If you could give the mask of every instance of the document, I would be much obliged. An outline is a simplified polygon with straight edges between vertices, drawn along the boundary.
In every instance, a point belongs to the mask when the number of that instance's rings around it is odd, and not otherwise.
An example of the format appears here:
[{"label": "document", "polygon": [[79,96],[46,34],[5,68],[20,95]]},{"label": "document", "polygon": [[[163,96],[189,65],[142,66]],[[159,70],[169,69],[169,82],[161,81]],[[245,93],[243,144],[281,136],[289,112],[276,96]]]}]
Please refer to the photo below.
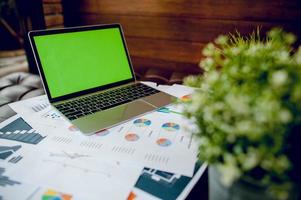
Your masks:
[{"label": "document", "polygon": [[88,155],[56,150],[47,151],[41,150],[32,151],[31,154],[23,159],[21,164],[5,173],[12,178],[21,182],[29,182],[34,183],[45,188],[45,187],[68,194],[75,199],[126,199],[137,180],[141,172],[142,168],[134,165],[125,164],[117,161],[115,162],[105,162],[97,160]]},{"label": "document", "polygon": [[[76,199],[83,198],[85,194],[74,192],[66,192],[63,188],[49,185],[53,179],[44,183],[39,183],[39,180],[33,179],[28,180],[22,173],[25,171],[31,175],[33,170],[24,164],[22,159],[28,160],[28,156],[35,159],[29,163],[29,167],[33,162],[38,163],[39,155],[37,158],[35,151],[46,152],[42,159],[54,162],[60,161],[55,158],[67,159],[63,162],[68,168],[68,160],[74,160],[84,158],[94,158],[84,153],[75,153],[70,150],[66,151],[62,151],[57,149],[47,151],[42,148],[43,139],[38,142],[34,139],[25,139],[36,135],[29,135],[28,132],[40,134],[36,131],[32,131],[32,128],[18,115],[12,117],[0,124],[0,131],[3,133],[11,132],[4,138],[0,138],[0,199],[12,199],[16,200],[31,199],[55,198],[68,199]],[[137,167],[140,171],[139,179],[129,193],[128,200],[137,200],[142,199],[146,200],[165,199],[184,199],[205,170],[206,164],[196,165],[194,174],[192,178],[187,177],[179,174],[175,174],[154,169],[146,168],[143,169],[136,166],[130,165],[131,170]],[[12,171],[16,171],[17,175],[11,175]],[[43,170],[51,165],[42,166]],[[94,167],[88,165],[88,168]],[[15,134],[13,138],[11,134]],[[24,137],[20,137],[23,133]],[[21,168],[25,170],[17,170]],[[37,173],[41,173],[40,169]],[[6,174],[8,170],[10,173]],[[85,160],[80,161],[84,162]]]},{"label": "document", "polygon": [[193,177],[188,177],[175,174],[147,168],[144,168],[140,176],[138,181],[136,182],[135,187],[132,191],[128,199],[129,200],[155,200],[159,199],[164,200],[170,200],[172,199],[177,200],[181,200],[186,199],[188,195],[194,186],[203,174],[208,164],[200,163],[196,163],[195,167],[195,171]]},{"label": "document", "polygon": [[[51,149],[45,149],[43,143],[48,136],[42,135],[22,119],[18,114],[0,124],[0,199],[42,199],[48,197],[67,197],[74,199],[98,199],[102,197],[106,199],[126,199],[133,187],[142,171],[143,167],[140,166],[112,160],[104,162],[98,154],[98,156],[87,155],[83,153],[76,153],[69,150],[63,151],[55,148]],[[118,193],[115,192],[118,187]]]},{"label": "document", "polygon": [[[46,96],[42,96],[11,104],[11,107],[23,117],[34,128],[45,135],[49,135],[44,140],[44,145],[50,148],[54,147],[63,150],[69,149],[95,156],[102,155],[103,159],[115,160],[132,162],[147,167],[169,172],[188,176],[192,176],[198,151],[197,144],[189,128],[194,125],[183,117],[179,106],[170,106],[161,108],[156,111],[140,117],[135,118],[130,121],[106,130],[101,131],[91,136],[84,136],[72,124],[65,120],[49,105]],[[180,85],[175,89],[171,89],[164,87],[165,90],[170,90],[170,93],[177,92],[177,96],[181,96],[180,91],[184,96],[193,90],[189,89],[183,89]]]},{"label": "document", "polygon": [[177,84],[175,84],[167,88],[165,88],[164,92],[168,93],[169,94],[184,100],[188,98],[189,95],[193,93],[194,89],[195,88],[188,87],[183,85]]}]

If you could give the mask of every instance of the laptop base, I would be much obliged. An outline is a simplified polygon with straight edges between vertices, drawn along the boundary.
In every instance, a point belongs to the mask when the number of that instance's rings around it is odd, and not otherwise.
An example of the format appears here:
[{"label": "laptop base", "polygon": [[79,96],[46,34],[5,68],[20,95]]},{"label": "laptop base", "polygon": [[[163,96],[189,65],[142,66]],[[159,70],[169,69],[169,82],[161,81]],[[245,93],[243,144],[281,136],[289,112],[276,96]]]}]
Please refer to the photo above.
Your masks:
[{"label": "laptop base", "polygon": [[116,107],[89,115],[70,121],[80,129],[83,134],[88,135],[94,134],[96,130],[100,130],[114,126],[138,116],[152,111],[160,107],[164,106],[173,102],[174,99],[175,98],[162,92],[140,99],[131,102],[126,104],[120,105]]}]

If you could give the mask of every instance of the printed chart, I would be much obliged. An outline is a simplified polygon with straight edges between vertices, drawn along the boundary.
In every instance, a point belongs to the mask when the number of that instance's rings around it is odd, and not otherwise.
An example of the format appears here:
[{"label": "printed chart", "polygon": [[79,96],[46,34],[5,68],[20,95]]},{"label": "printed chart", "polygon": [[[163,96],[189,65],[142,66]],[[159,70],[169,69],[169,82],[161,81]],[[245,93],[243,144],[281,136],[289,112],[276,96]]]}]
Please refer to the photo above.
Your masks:
[{"label": "printed chart", "polygon": [[[21,145],[9,146],[1,146],[0,144],[0,160],[5,160],[13,155],[22,147]],[[14,156],[7,161],[11,163],[16,163],[22,159],[23,157],[19,155],[18,156]]]},{"label": "printed chart", "polygon": [[9,104],[9,106],[19,114],[20,114],[26,121],[28,116],[29,118],[33,115],[42,112],[40,111],[49,110],[51,107],[49,102],[47,99],[46,95],[42,95],[42,96],[35,97],[20,101]]},{"label": "printed chart", "polygon": [[[49,106],[40,111],[32,114],[32,109],[25,110],[21,104],[32,105],[47,103],[47,97],[43,96],[38,99],[26,100],[12,106],[14,110],[23,115],[28,117],[28,122],[32,123],[34,129],[48,135],[43,144],[64,150],[71,149],[81,153],[92,155],[92,156],[102,154],[104,158],[114,158],[121,161],[126,160],[131,160],[147,167],[191,176],[193,171],[193,165],[196,160],[198,150],[192,134],[184,129],[188,122],[183,117],[180,109],[176,106],[166,106],[162,109],[134,119],[128,122],[112,128],[98,132],[92,136],[88,137],[84,137],[77,129],[68,122],[55,114],[49,114],[56,111]],[[178,164],[179,159],[183,159],[182,164]]]},{"label": "printed chart", "polygon": [[49,155],[51,157],[59,157],[63,158],[76,159],[87,157],[91,157],[90,155],[75,153],[70,153],[63,151],[61,152],[50,152]]},{"label": "printed chart", "polygon": [[15,146],[0,146],[0,159],[4,160],[10,156],[22,147],[21,145],[17,145]]},{"label": "printed chart", "polygon": [[197,181],[206,169],[206,165],[198,163],[195,166],[194,173],[192,177],[188,177],[177,174],[171,173],[166,172],[158,170],[148,168],[144,168],[139,178],[131,195],[137,197],[134,199],[140,199],[138,200],[147,199],[160,199],[164,200],[179,199],[185,199],[188,194],[194,185],[187,186],[192,180]]},{"label": "printed chart", "polygon": [[[141,138],[145,138],[151,141],[155,144],[160,147],[168,147],[172,145],[176,142],[179,143],[176,145],[187,142],[186,143],[188,149],[190,144],[189,142],[190,138],[189,137],[187,141],[187,135],[183,134],[183,131],[179,123],[181,115],[177,114],[181,112],[174,111],[173,108],[168,107],[164,107],[164,112],[162,112],[163,109],[151,114],[147,114],[148,118],[147,117],[135,119],[135,120],[129,123],[128,129],[124,129],[124,139],[129,142],[137,141]],[[174,120],[179,122],[170,122],[170,121],[164,122],[166,117],[165,118],[164,114],[171,116]]]},{"label": "printed chart", "polygon": [[180,125],[172,122],[166,122],[168,123],[164,123],[162,126],[162,128],[168,131],[176,131],[180,130]]},{"label": "printed chart", "polygon": [[37,186],[32,184],[26,183],[20,181],[14,177],[7,174],[7,169],[0,167],[0,199],[7,200],[5,199],[10,200],[10,199],[14,200],[18,200],[29,199],[28,197],[31,197],[33,193],[34,194],[37,189]]},{"label": "printed chart", "polygon": [[38,103],[34,105],[31,106],[31,109],[35,112],[39,112],[43,110],[49,106],[50,104],[47,102],[41,102],[43,103]]},{"label": "printed chart", "polygon": [[125,139],[130,142],[133,142],[139,140],[139,136],[137,134],[133,133],[128,133],[125,135]]},{"label": "printed chart", "polygon": [[72,195],[68,194],[65,194],[61,192],[55,191],[57,190],[48,189],[43,195],[41,199],[44,200],[72,200]]},{"label": "printed chart", "polygon": [[5,169],[1,167],[0,168],[0,189],[1,187],[12,186],[16,184],[20,184],[20,182],[13,180],[11,180],[8,176],[4,176],[3,174],[5,171]]},{"label": "printed chart", "polygon": [[92,169],[88,167],[85,167],[79,166],[75,164],[71,164],[67,162],[63,161],[59,161],[54,159],[46,159],[42,160],[43,164],[41,165],[53,166],[57,166],[57,168],[64,168],[64,170],[72,170],[77,173],[83,173],[83,175],[96,175],[103,178],[105,177],[109,178],[113,175],[104,170]]},{"label": "printed chart", "polygon": [[166,107],[162,107],[156,110],[158,112],[165,113],[169,114],[167,113],[172,113],[176,114],[183,115],[183,113],[178,111],[173,110],[170,108]]},{"label": "printed chart", "polygon": [[167,147],[171,145],[172,143],[169,139],[165,138],[159,138],[156,142],[159,146],[163,147]]},{"label": "printed chart", "polygon": [[[100,195],[103,199],[125,199],[130,192],[140,173],[141,174],[135,188],[161,199],[175,199],[187,185],[191,178],[177,174],[192,175],[197,152],[193,140],[193,136],[185,131],[186,121],[182,120],[182,111],[173,106],[167,106],[118,126],[100,131],[89,137],[81,135],[77,128],[66,121],[50,106],[46,96],[36,98],[15,104],[15,109],[23,118],[18,118],[0,129],[0,139],[11,140],[9,144],[0,144],[0,160],[18,162],[13,171],[7,169],[4,175],[0,166],[0,194],[13,194],[10,192],[2,193],[1,187],[10,185],[15,187],[23,184],[27,181],[35,182],[39,188],[32,187],[31,195],[23,195],[27,197],[38,197],[34,199],[53,200],[90,199],[99,199]],[[46,152],[33,152],[32,156],[19,157],[14,156],[28,147],[37,147],[41,145],[27,145],[31,144],[39,144],[43,140],[42,145],[49,145],[54,148]],[[141,175],[142,168],[137,165],[137,169],[133,169],[133,165],[125,165],[122,160],[130,160],[147,166]],[[94,155],[101,155],[118,160],[113,163],[107,163],[102,160],[93,159]],[[32,126],[28,125],[23,119],[27,120]],[[116,188],[120,188],[120,192],[116,193]],[[36,173],[27,173],[34,170]],[[17,142],[27,143],[21,145]],[[132,194],[134,200],[136,195]],[[23,159],[19,163],[18,159]],[[178,162],[179,158],[183,162]]]},{"label": "printed chart", "polygon": [[180,99],[185,102],[192,100],[191,99],[191,95],[185,95],[180,98]]},{"label": "printed chart", "polygon": [[[142,167],[138,166],[128,165],[115,161],[109,162],[105,162],[101,159],[96,159],[85,155],[72,152],[65,152],[52,150],[51,152],[49,151],[44,150],[37,152],[32,152],[32,156],[26,156],[21,164],[8,172],[7,176],[13,177],[22,182],[30,182],[42,187],[54,189],[56,191],[44,191],[43,197],[50,199],[50,197],[56,197],[55,199],[60,199],[64,200],[72,197],[72,199],[87,199],[96,200],[100,198],[105,199],[126,199],[136,181],[141,173]],[[28,171],[33,171],[36,173],[28,173]],[[17,184],[14,182],[8,182],[11,184]],[[118,193],[116,193],[116,188],[118,188]],[[39,196],[41,196],[41,191],[39,191]]]},{"label": "printed chart", "polygon": [[29,125],[20,117],[15,120],[2,128],[0,128],[0,139],[4,139],[17,141],[25,143],[33,144],[37,144],[42,140],[45,138],[36,131]]},{"label": "printed chart", "polygon": [[43,118],[47,118],[51,119],[60,120],[61,118],[60,114],[59,114],[55,111],[53,110],[51,110],[42,115]]},{"label": "printed chart", "polygon": [[[102,130],[89,137],[84,137],[78,132],[74,126],[66,124],[65,131],[59,131],[60,134],[50,134],[44,144],[46,144],[64,150],[72,149],[74,151],[80,152],[92,156],[102,154],[104,159],[113,157],[118,160],[130,160],[141,164],[150,168],[156,168],[165,171],[169,170],[175,173],[184,174],[188,176],[192,175],[193,169],[193,165],[189,164],[195,162],[197,153],[197,148],[193,139],[193,135],[185,131],[185,124],[187,124],[180,114],[174,112],[179,112],[175,107],[169,106],[167,109],[173,112],[154,112],[132,120],[126,123],[109,129]],[[177,161],[179,159],[186,160],[179,165]],[[53,122],[49,120],[48,127]]]},{"label": "printed chart", "polygon": [[145,127],[151,125],[151,121],[150,120],[141,118],[142,119],[136,119],[133,123],[135,126],[140,127]]}]

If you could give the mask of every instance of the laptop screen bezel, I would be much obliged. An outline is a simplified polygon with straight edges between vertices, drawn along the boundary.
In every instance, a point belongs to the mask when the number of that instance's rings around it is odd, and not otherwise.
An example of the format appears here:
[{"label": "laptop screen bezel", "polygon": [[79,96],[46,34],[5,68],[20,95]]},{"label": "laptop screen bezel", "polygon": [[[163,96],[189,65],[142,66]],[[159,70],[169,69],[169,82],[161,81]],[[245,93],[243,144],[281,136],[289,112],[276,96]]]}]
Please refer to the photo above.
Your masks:
[{"label": "laptop screen bezel", "polygon": [[[121,25],[119,24],[106,24],[104,25],[99,25],[87,26],[75,27],[56,29],[45,30],[41,30],[29,31],[28,35],[30,43],[39,73],[46,93],[50,102],[53,103],[60,101],[71,99],[80,96],[85,95],[115,87],[136,81],[136,80],[131,60],[129,56],[129,53],[124,36]],[[34,39],[35,36],[41,36],[54,34],[58,34],[74,32],[88,31],[93,30],[98,30],[109,29],[111,28],[118,28],[120,33],[128,62],[131,72],[132,78],[100,86],[72,93],[57,97],[52,97],[46,79],[41,62]]]}]

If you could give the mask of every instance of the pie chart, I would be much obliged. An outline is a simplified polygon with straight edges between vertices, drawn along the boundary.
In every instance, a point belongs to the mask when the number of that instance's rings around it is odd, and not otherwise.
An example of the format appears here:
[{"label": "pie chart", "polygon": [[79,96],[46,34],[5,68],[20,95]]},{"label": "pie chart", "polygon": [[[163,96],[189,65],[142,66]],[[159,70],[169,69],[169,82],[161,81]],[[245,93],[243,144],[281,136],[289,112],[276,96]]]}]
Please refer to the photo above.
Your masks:
[{"label": "pie chart", "polygon": [[48,190],[43,194],[42,199],[43,200],[70,200],[72,199],[72,195],[66,194],[65,194],[52,190],[48,189],[50,190]]},{"label": "pie chart", "polygon": [[167,122],[169,123],[164,123],[162,126],[163,129],[169,131],[176,131],[180,129],[180,125],[172,122]]},{"label": "pie chart", "polygon": [[187,102],[191,100],[191,95],[185,95],[180,98],[180,99],[185,102]]},{"label": "pie chart", "polygon": [[156,142],[159,146],[163,147],[167,147],[171,145],[172,143],[169,139],[165,138],[159,138]]},{"label": "pie chart", "polygon": [[141,118],[142,119],[137,119],[133,122],[135,126],[139,127],[143,127],[148,126],[152,123],[151,122],[150,120]]},{"label": "pie chart", "polygon": [[139,136],[137,134],[133,133],[129,133],[125,135],[125,139],[128,141],[133,142],[138,140],[139,138]]}]

